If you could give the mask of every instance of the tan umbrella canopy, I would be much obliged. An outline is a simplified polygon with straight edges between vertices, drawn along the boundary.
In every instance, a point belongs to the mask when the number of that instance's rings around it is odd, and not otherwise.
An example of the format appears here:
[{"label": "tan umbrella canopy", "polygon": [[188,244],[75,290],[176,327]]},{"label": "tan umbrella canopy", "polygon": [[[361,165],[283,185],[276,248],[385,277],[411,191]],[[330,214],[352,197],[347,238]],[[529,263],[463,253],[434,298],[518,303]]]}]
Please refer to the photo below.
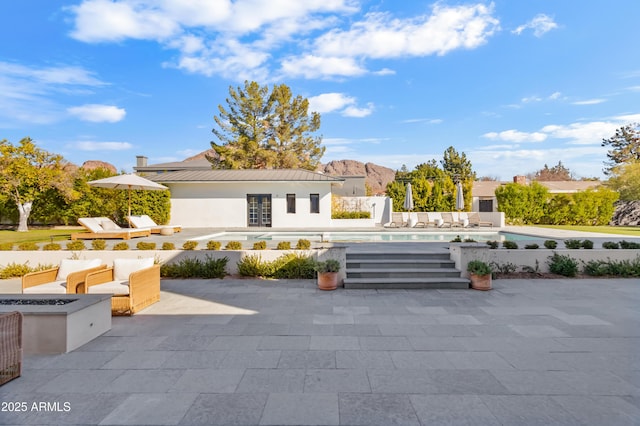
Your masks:
[{"label": "tan umbrella canopy", "polygon": [[407,211],[411,211],[414,207],[411,183],[407,183],[406,186],[406,193],[404,202],[403,206]]},{"label": "tan umbrella canopy", "polygon": [[114,189],[124,189],[128,190],[128,214],[127,221],[131,215],[131,190],[163,190],[168,189],[167,187],[134,174],[123,174],[88,182],[89,186]]}]

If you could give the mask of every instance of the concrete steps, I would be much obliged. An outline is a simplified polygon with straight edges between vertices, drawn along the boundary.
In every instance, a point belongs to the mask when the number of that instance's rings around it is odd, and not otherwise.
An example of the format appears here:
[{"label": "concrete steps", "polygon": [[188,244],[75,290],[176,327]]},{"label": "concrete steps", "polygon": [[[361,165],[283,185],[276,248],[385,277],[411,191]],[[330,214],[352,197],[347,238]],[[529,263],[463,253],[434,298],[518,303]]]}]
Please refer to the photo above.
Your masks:
[{"label": "concrete steps", "polygon": [[344,287],[349,289],[469,289],[469,280],[461,277],[460,271],[456,269],[447,252],[403,251],[395,251],[386,253],[377,251],[366,251],[346,252],[346,277],[344,281]]}]

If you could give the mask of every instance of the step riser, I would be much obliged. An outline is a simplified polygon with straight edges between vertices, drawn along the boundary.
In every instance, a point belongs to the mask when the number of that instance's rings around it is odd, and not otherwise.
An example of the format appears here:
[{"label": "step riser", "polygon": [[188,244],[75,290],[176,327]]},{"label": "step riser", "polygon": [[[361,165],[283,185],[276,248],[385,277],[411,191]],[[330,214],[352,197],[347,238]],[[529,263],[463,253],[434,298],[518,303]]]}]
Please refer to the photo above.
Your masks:
[{"label": "step riser", "polygon": [[446,253],[442,254],[438,253],[427,253],[421,254],[392,252],[394,253],[357,253],[351,254],[347,253],[347,258],[354,261],[366,261],[393,260],[397,259],[402,260],[414,260],[425,261],[429,260],[433,261],[438,260],[450,260],[450,255]]},{"label": "step riser", "polygon": [[455,263],[451,261],[447,262],[416,262],[410,263],[404,262],[400,263],[384,262],[353,262],[349,260],[346,265],[347,269],[405,269],[409,266],[413,269],[423,269],[454,268]]},{"label": "step riser", "polygon": [[460,278],[460,271],[445,271],[440,272],[432,272],[428,273],[391,271],[385,272],[347,272],[347,278],[391,278],[395,279],[408,278],[434,278],[443,277]]},{"label": "step riser", "polygon": [[404,283],[400,282],[382,283],[373,283],[369,284],[365,283],[349,283],[345,282],[344,287],[346,289],[405,289],[409,290],[416,289],[469,289],[469,284],[464,282],[458,283],[442,282],[444,283]]}]

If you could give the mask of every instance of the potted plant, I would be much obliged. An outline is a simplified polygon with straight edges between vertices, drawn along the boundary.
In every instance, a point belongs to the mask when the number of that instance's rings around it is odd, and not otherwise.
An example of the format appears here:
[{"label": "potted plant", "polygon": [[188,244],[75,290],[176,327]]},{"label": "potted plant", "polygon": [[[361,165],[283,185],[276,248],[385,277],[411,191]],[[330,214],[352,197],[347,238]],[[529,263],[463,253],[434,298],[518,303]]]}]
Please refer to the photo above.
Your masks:
[{"label": "potted plant", "polygon": [[491,290],[491,275],[492,271],[490,265],[482,261],[478,260],[473,260],[467,263],[467,271],[469,272],[471,283],[471,288],[478,290]]},{"label": "potted plant", "polygon": [[314,270],[318,273],[317,278],[318,288],[321,290],[334,290],[337,288],[338,280],[338,273],[340,270],[340,261],[333,259],[329,259],[325,261],[317,261],[314,266]]}]

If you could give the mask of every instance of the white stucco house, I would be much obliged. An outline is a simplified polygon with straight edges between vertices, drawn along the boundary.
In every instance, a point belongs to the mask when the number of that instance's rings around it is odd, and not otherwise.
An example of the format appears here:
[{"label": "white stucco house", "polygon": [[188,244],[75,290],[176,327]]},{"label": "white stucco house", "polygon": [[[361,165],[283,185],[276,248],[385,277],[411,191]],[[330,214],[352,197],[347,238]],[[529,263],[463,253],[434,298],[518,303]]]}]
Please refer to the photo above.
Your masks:
[{"label": "white stucco house", "polygon": [[[347,227],[373,227],[390,217],[391,201],[388,197],[364,197],[360,190],[355,197],[345,197],[343,186],[348,179],[300,169],[281,169],[213,170],[209,161],[204,159],[148,165],[146,156],[138,156],[135,171],[149,179],[167,186],[171,193],[171,223],[189,227],[243,228],[262,227],[305,229]],[[354,220],[332,220],[332,193],[341,196],[347,203],[372,213],[372,219]],[[351,184],[348,193],[356,193],[355,185],[364,187],[364,177],[361,186],[359,181]]]}]

